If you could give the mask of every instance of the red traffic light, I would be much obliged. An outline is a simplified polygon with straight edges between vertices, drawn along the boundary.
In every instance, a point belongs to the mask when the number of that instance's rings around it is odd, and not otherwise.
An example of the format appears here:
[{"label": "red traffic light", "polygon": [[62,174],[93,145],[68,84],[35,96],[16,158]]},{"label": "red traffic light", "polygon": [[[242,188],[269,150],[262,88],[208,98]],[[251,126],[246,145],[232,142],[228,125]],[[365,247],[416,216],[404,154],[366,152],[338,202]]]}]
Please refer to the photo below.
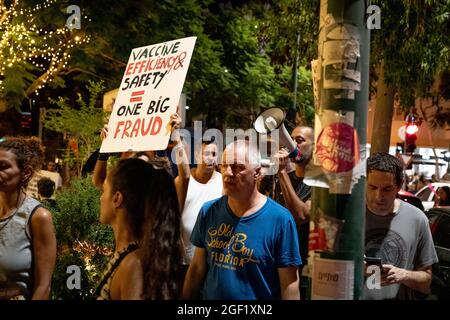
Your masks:
[{"label": "red traffic light", "polygon": [[411,135],[413,135],[418,132],[419,129],[417,125],[415,124],[408,124],[406,128],[406,134]]},{"label": "red traffic light", "polygon": [[416,118],[411,112],[406,118],[405,139],[405,150],[404,150],[407,154],[411,154],[415,151],[416,147],[415,141],[417,140],[417,135],[421,121],[420,119],[416,119]]}]

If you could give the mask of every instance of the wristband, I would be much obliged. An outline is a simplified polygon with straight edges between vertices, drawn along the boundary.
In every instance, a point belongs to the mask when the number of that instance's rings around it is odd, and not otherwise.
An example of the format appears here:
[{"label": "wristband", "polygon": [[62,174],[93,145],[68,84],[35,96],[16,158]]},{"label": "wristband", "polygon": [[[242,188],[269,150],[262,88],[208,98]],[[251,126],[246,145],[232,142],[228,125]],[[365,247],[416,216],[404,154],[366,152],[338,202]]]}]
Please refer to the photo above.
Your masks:
[{"label": "wristband", "polygon": [[176,144],[173,148],[173,150],[176,150],[184,147],[182,143],[180,143]]},{"label": "wristband", "polygon": [[110,154],[108,153],[99,153],[99,155],[97,159],[97,160],[102,161],[108,161]]}]

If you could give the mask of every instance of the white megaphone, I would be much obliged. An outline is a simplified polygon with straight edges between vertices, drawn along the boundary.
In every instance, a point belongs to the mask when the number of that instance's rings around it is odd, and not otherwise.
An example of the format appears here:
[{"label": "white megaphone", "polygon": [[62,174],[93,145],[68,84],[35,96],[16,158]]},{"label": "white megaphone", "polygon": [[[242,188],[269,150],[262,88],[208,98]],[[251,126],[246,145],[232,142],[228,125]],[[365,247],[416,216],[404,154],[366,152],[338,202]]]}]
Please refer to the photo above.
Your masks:
[{"label": "white megaphone", "polygon": [[302,155],[299,149],[296,144],[292,139],[288,132],[283,123],[285,119],[285,114],[283,110],[279,108],[273,107],[266,110],[259,114],[254,123],[254,127],[257,132],[261,134],[267,134],[272,132],[277,129],[279,129],[279,147],[286,147],[289,152],[289,158],[296,159],[300,159]]}]

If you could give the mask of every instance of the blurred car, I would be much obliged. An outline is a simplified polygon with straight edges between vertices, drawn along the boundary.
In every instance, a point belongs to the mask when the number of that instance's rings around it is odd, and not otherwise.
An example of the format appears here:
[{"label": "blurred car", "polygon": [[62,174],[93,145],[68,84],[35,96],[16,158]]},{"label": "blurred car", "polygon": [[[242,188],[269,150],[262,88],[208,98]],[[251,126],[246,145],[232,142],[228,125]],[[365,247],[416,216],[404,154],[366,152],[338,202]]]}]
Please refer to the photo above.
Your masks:
[{"label": "blurred car", "polygon": [[420,199],[426,211],[427,210],[433,208],[435,201],[436,193],[438,188],[443,186],[447,186],[450,187],[450,182],[434,182],[420,189],[420,190],[414,195]]},{"label": "blurred car", "polygon": [[424,211],[424,207],[420,199],[413,194],[409,192],[404,190],[400,190],[397,194],[397,197],[402,200],[409,203],[414,206]]},{"label": "blurred car", "polygon": [[429,220],[435,248],[438,256],[439,262],[438,264],[433,265],[433,277],[431,287],[431,294],[438,299],[450,300],[450,207],[436,207],[438,208],[433,208],[425,212]]}]

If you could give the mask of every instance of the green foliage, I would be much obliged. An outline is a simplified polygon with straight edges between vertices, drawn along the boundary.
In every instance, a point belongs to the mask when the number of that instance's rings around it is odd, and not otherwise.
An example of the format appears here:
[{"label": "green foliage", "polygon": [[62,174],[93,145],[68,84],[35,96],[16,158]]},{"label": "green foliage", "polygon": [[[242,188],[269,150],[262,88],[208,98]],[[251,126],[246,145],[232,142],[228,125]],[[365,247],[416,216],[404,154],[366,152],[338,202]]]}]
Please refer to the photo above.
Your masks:
[{"label": "green foliage", "polygon": [[[15,107],[19,108],[24,99],[51,82],[66,70],[66,64],[70,59],[70,55],[80,43],[81,39],[84,35],[83,31],[70,31],[65,26],[67,15],[65,10],[68,5],[66,1],[56,0],[49,4],[44,6],[42,1],[34,0],[1,1],[4,10],[0,10],[0,100],[7,100],[7,108]],[[53,86],[62,83],[58,80]]]},{"label": "green foliage", "polygon": [[[73,251],[65,253],[58,253],[55,269],[53,273],[51,297],[52,300],[83,300],[93,298],[93,296],[90,289],[86,290],[87,288],[91,288],[91,284],[89,280],[88,273],[84,266],[84,262],[80,253]],[[82,267],[80,284],[81,286],[81,290],[75,289],[69,290],[66,283],[70,274],[67,273],[67,268],[73,265]]]},{"label": "green foliage", "polygon": [[[53,213],[58,249],[57,263],[52,285],[52,299],[85,299],[92,298],[93,292],[109,259],[108,254],[113,246],[113,233],[109,226],[102,225],[99,221],[99,202],[100,192],[93,185],[90,177],[73,179],[70,185],[57,194],[56,198],[57,206]],[[81,267],[81,289],[69,290],[66,285],[66,281],[69,276],[66,272],[69,265],[75,265]]]},{"label": "green foliage", "polygon": [[[311,53],[316,51],[313,41],[317,22],[317,0],[303,1],[253,1],[239,2],[203,0],[185,0],[141,1],[113,2],[106,0],[80,0],[78,4],[83,11],[81,22],[83,34],[89,35],[91,41],[81,47],[71,48],[71,56],[67,66],[54,78],[50,89],[69,87],[96,77],[104,80],[106,90],[116,88],[119,84],[132,48],[189,36],[197,36],[197,41],[184,88],[190,107],[189,116],[206,115],[206,126],[243,126],[242,119],[248,123],[260,109],[274,105],[281,95],[288,95],[284,98],[289,101],[293,85],[286,86],[280,74],[285,66],[291,66],[297,51],[295,43],[297,30],[301,33],[300,55],[302,59],[301,65],[309,65]],[[37,15],[36,20],[41,25],[60,25],[67,16],[60,7],[56,7],[48,15]],[[36,0],[24,0],[33,4]],[[72,156],[71,161],[80,162]],[[68,93],[61,92],[62,97]]]},{"label": "green foliage", "polygon": [[[320,0],[280,0],[278,1],[273,1],[268,8],[269,17],[266,22],[263,35],[267,40],[270,49],[272,61],[276,66],[282,67],[286,65],[293,65],[294,60],[298,50],[300,59],[300,65],[309,67],[311,60],[315,59],[317,55],[317,44],[319,25],[319,16]],[[297,34],[300,34],[300,42],[297,47]]]},{"label": "green foliage", "polygon": [[[299,67],[297,81],[298,85],[296,103],[298,113],[301,119],[302,125],[307,125],[312,126],[314,121],[314,115],[315,111],[312,84],[312,72],[305,67]],[[282,107],[287,111],[293,104],[294,99],[294,94],[291,89],[292,85],[292,68],[287,66],[283,67],[279,76],[283,88],[281,93],[277,98],[276,105]]]},{"label": "green foliage", "polygon": [[26,96],[25,89],[32,83],[35,78],[33,75],[32,71],[37,70],[34,66],[28,63],[19,63],[21,64],[16,64],[10,68],[6,69],[3,75],[5,80],[3,81],[4,87],[3,93],[0,92],[0,96],[3,95],[8,101],[8,106],[13,107],[11,106],[18,107]]},{"label": "green foliage", "polygon": [[99,98],[103,92],[103,81],[95,82],[89,81],[87,88],[89,95],[85,98],[78,92],[77,106],[75,106],[66,98],[59,97],[58,100],[51,99],[49,100],[59,108],[47,110],[44,126],[49,129],[66,134],[68,139],[74,139],[78,145],[78,152],[68,148],[65,161],[76,165],[79,174],[83,164],[100,143],[99,130],[103,127],[104,117],[105,115],[102,108],[96,106]]},{"label": "green foliage", "polygon": [[63,242],[71,246],[77,241],[90,239],[102,245],[107,245],[110,240],[109,228],[100,225],[98,221],[99,217],[99,203],[100,193],[98,189],[94,187],[90,177],[84,178],[76,178],[72,180],[70,186],[64,188],[57,195],[56,199],[58,208],[54,215],[57,237],[64,240]]},{"label": "green foliage", "polygon": [[228,72],[234,76],[235,80],[233,84],[234,98],[229,108],[246,107],[260,108],[272,105],[274,100],[274,94],[280,89],[278,84],[275,81],[275,73],[270,63],[269,57],[264,53],[259,51],[259,45],[257,36],[259,21],[249,9],[245,8],[240,12],[236,10],[230,15],[234,18],[226,24],[225,35],[222,40],[225,48],[226,56],[225,62]]},{"label": "green foliage", "polygon": [[[259,38],[260,30],[265,14],[260,5],[250,2],[244,5],[228,3],[210,5],[208,18],[205,22],[204,29],[208,37],[218,44],[215,49],[220,50],[217,63],[213,71],[218,74],[213,76],[216,80],[203,88],[195,87],[191,90],[190,112],[194,114],[202,113],[207,115],[207,126],[213,126],[219,128],[223,126],[245,127],[249,125],[261,108],[265,108],[274,104],[275,98],[281,91],[280,85],[276,80],[276,74],[268,55],[264,50],[262,43]],[[185,86],[190,87],[189,81]],[[203,71],[199,69],[199,75]],[[199,53],[194,51],[194,55]]]},{"label": "green foliage", "polygon": [[409,1],[405,0],[389,1],[380,1],[376,0],[371,2],[380,6],[382,15],[382,22],[381,29],[372,31],[371,54],[371,64],[377,65],[384,60],[386,82],[398,91],[402,106],[407,110],[414,105],[415,98],[428,96],[432,85],[439,73],[450,69],[450,33],[448,32],[450,23],[450,0]]},{"label": "green foliage", "polygon": [[[202,115],[206,116],[206,126],[220,127],[224,125],[233,126],[241,126],[243,119],[248,121],[262,108],[273,105],[278,97],[285,92],[278,81],[278,64],[273,65],[272,47],[265,44],[264,35],[270,12],[258,1],[239,2],[186,0],[178,1],[130,1],[116,4],[105,0],[97,0],[94,7],[91,1],[81,1],[81,5],[92,19],[87,24],[87,29],[93,38],[86,50],[78,52],[72,59],[84,70],[108,79],[106,83],[107,89],[116,88],[120,82],[126,62],[132,48],[189,36],[197,36],[197,41],[183,90],[187,94],[190,116]],[[270,40],[272,45],[284,39],[278,35]],[[122,19],[127,15],[134,19]],[[109,7],[108,13],[102,8]]]}]

